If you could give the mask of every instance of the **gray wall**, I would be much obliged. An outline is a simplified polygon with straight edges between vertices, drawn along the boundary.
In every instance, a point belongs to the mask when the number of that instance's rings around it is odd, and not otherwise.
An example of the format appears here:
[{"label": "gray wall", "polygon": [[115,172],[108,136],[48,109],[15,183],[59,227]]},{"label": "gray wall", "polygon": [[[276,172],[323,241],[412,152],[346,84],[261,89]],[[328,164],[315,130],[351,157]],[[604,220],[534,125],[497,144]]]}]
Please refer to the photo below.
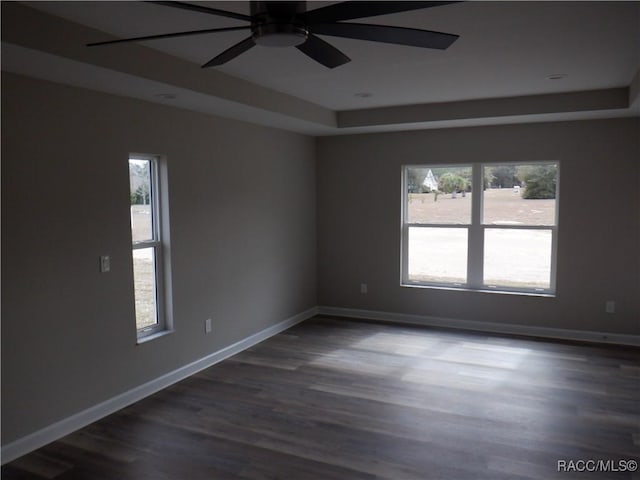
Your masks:
[{"label": "gray wall", "polygon": [[[3,73],[2,83],[2,443],[6,444],[178,368],[318,304],[461,319],[640,334],[640,224],[638,119],[473,128],[323,138],[316,140],[304,136]],[[400,203],[400,167],[403,163],[561,160],[561,190],[557,298],[545,298],[406,288],[399,287]],[[160,153],[168,156],[175,333],[137,347],[134,324],[129,222],[127,153]],[[107,253],[112,259],[111,273],[99,274],[98,257]],[[617,301],[617,314],[604,314],[604,301]],[[214,318],[214,333],[204,336],[204,319]],[[362,282],[369,283],[369,295],[358,293]]]},{"label": "gray wall", "polygon": [[[637,118],[610,120],[451,129],[322,138],[318,140],[318,296],[320,305],[421,315],[472,321],[494,322],[617,333],[640,334],[640,235],[639,208],[640,123]],[[547,298],[400,287],[401,164],[515,161],[560,160],[561,176],[556,298]],[[604,313],[605,300],[615,300],[617,311],[614,315]],[[360,294],[360,283],[368,283],[369,294]]]},{"label": "gray wall", "polygon": [[[314,138],[103,94],[2,73],[2,439],[3,445],[187,364],[316,305],[315,146]],[[175,333],[136,347],[130,242],[127,157],[129,152],[165,154],[168,158]],[[99,273],[98,256],[111,255],[111,273]],[[204,335],[204,319],[213,317],[213,334]]]}]

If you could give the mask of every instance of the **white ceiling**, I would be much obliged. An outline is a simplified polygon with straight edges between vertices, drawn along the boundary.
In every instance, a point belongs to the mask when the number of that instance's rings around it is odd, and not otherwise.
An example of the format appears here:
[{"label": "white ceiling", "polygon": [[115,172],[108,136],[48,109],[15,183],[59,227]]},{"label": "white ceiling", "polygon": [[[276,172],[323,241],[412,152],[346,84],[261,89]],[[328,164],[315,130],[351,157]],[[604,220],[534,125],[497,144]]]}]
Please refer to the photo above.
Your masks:
[{"label": "white ceiling", "polygon": [[[254,48],[215,70],[233,78],[242,79],[245,91],[240,100],[206,86],[196,88],[196,73],[204,81],[216,75],[205,70],[194,71],[191,85],[179,85],[155,71],[147,76],[139,69],[134,72],[109,64],[108,71],[136,77],[137,83],[149,81],[149,91],[140,85],[127,92],[125,83],[116,93],[149,99],[153,94],[179,92],[173,105],[219,114],[213,104],[231,100],[241,109],[253,108],[318,124],[317,132],[304,126],[301,130],[319,134],[336,133],[340,126],[254,103],[249,92],[255,86],[257,96],[278,92],[299,102],[298,108],[325,110],[333,115],[337,112],[385,107],[397,113],[410,106],[472,101],[507,97],[514,100],[512,115],[535,121],[527,109],[518,112],[517,99],[534,95],[598,91],[633,86],[640,68],[640,2],[558,2],[488,2],[472,1],[355,21],[426,29],[458,34],[460,38],[447,50],[440,51],[331,37],[322,37],[349,56],[352,61],[333,70],[323,67],[293,48]],[[26,6],[100,31],[87,31],[84,43],[110,39],[198,29],[244,25],[241,21],[140,2],[23,2]],[[46,78],[45,69],[25,65],[21,55],[31,54],[31,63],[37,63],[35,52],[46,52],[63,61],[81,62],[88,68],[105,68],[101,63],[115,55],[137,55],[141,64],[145,63],[147,50],[130,43],[92,48],[91,61],[72,54],[61,55],[32,40],[21,41],[19,33],[8,39],[3,38],[3,69]],[[250,34],[240,31],[143,42],[142,46],[170,55],[165,62],[178,58],[198,66]],[[583,105],[570,108],[577,116],[620,116],[637,115],[637,101],[632,105],[606,105],[595,108]],[[206,6],[248,14],[248,2],[195,2]],[[389,121],[389,128],[419,128],[422,123],[452,120],[448,115],[423,121]],[[309,10],[336,2],[307,2]],[[55,18],[46,23],[67,32],[70,24],[55,25]],[[475,115],[473,119],[496,117],[488,107],[486,114]],[[546,79],[551,74],[566,74],[566,78],[559,80]],[[59,69],[55,81],[64,81],[63,69]],[[12,14],[3,2],[3,19]],[[360,128],[352,131],[367,131],[366,122],[361,122]],[[208,97],[195,100],[191,94]],[[238,113],[235,118],[252,119]],[[567,110],[556,112],[566,117]],[[357,93],[372,94],[364,98]]]}]

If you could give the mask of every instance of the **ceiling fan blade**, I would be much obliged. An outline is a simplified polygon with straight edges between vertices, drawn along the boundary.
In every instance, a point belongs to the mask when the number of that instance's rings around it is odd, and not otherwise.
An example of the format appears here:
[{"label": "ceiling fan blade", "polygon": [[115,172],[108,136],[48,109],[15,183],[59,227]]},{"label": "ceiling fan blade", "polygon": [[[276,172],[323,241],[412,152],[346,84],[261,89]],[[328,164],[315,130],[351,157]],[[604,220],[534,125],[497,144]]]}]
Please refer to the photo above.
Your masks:
[{"label": "ceiling fan blade", "polygon": [[127,38],[107,41],[88,43],[86,46],[90,47],[121,43],[169,38],[193,35],[239,30],[249,29],[251,26],[241,26],[237,27],[215,28],[210,29],[189,31],[155,35]]},{"label": "ceiling fan blade", "polygon": [[308,39],[302,44],[295,47],[314,60],[329,68],[333,68],[349,62],[350,60],[346,55],[328,43],[313,34],[309,34]]},{"label": "ceiling fan blade", "polygon": [[378,42],[444,50],[450,46],[459,36],[458,35],[438,32],[408,28],[356,23],[329,23],[327,24],[319,24],[311,26],[310,29],[313,33],[318,34],[348,38]]},{"label": "ceiling fan blade", "polygon": [[212,8],[176,1],[149,1],[146,3],[150,3],[164,6],[203,13],[247,21],[251,21],[251,16],[241,14],[234,12]]},{"label": "ceiling fan blade", "polygon": [[307,12],[302,16],[307,23],[311,25],[315,23],[327,23],[396,13],[439,6],[454,3],[461,3],[456,1],[347,1],[330,5],[313,10]]},{"label": "ceiling fan blade", "polygon": [[244,40],[234,45],[220,54],[218,55],[202,66],[202,68],[206,68],[214,66],[218,66],[223,64],[229,61],[250,49],[255,45],[252,35]]}]

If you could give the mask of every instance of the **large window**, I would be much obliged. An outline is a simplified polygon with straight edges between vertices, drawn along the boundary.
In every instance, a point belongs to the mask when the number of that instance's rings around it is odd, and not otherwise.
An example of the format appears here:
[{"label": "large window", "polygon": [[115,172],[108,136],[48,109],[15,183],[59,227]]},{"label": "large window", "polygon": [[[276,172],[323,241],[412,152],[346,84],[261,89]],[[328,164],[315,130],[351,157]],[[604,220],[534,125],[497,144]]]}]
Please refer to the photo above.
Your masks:
[{"label": "large window", "polygon": [[557,240],[558,180],[558,163],[541,162],[522,164],[413,165],[403,167],[402,285],[425,286],[528,293],[551,294],[555,293],[555,256]]},{"label": "large window", "polygon": [[163,219],[161,207],[159,164],[157,157],[137,155],[129,158],[132,246],[136,325],[139,339],[167,329],[167,317],[165,297],[164,257],[163,246]]}]

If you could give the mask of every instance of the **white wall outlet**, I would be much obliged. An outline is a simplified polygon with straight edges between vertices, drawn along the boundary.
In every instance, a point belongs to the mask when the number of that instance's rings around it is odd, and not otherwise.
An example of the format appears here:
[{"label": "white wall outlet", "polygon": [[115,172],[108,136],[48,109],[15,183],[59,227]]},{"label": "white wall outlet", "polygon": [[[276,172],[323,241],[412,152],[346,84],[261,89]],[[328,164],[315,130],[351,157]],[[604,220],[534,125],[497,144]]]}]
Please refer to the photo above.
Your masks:
[{"label": "white wall outlet", "polygon": [[611,300],[607,300],[605,304],[605,312],[610,314],[615,313],[615,301]]},{"label": "white wall outlet", "polygon": [[361,283],[360,288],[360,292],[363,294],[367,294],[368,292],[368,285],[365,283]]},{"label": "white wall outlet", "polygon": [[100,272],[104,273],[110,271],[110,258],[107,254],[106,256],[100,256]]},{"label": "white wall outlet", "polygon": [[211,333],[212,329],[212,319],[210,318],[205,320],[205,332],[206,334]]}]

